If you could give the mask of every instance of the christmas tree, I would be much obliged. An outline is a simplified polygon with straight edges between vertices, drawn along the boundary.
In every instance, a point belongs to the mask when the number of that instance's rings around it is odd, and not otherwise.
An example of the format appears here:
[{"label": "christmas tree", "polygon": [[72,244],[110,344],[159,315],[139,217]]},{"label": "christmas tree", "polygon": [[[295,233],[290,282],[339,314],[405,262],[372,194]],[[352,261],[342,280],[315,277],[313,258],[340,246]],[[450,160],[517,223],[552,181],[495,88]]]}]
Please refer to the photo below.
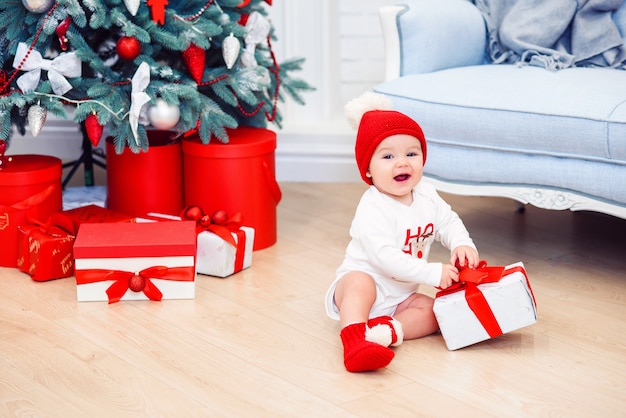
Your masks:
[{"label": "christmas tree", "polygon": [[227,128],[242,126],[266,127],[269,121],[281,128],[281,115],[276,105],[285,99],[285,93],[298,103],[303,104],[302,92],[314,89],[308,83],[292,76],[292,72],[300,70],[304,60],[296,58],[278,63],[271,47],[275,36],[267,12],[272,0],[1,0],[0,5],[0,21],[5,22],[0,28],[0,146],[7,146],[16,127],[23,136],[27,124],[35,137],[44,128],[47,112],[80,123],[92,143],[97,146],[105,130],[114,140],[119,153],[126,145],[135,152],[146,151],[149,145],[147,132],[151,129],[173,130],[182,135],[198,135],[204,144],[214,140],[228,142]]}]

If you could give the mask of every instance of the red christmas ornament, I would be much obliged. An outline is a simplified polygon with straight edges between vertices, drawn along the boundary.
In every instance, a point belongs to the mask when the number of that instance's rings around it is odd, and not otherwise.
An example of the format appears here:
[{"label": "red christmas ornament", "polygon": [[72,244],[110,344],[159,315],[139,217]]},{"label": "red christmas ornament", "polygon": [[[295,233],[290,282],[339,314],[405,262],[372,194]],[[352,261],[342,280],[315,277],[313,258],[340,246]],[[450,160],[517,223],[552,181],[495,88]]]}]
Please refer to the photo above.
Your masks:
[{"label": "red christmas ornament", "polygon": [[141,50],[141,46],[139,42],[136,38],[129,36],[124,36],[118,39],[117,46],[117,52],[120,58],[128,61],[133,60],[140,54]]},{"label": "red christmas ornament", "polygon": [[63,51],[67,51],[68,47],[69,40],[66,36],[71,20],[68,16],[67,18],[62,21],[57,27],[55,31],[59,39],[60,46]]},{"label": "red christmas ornament", "polygon": [[7,145],[5,140],[0,140],[0,157],[4,156],[5,150],[6,152]]},{"label": "red christmas ornament", "polygon": [[212,223],[211,219],[208,215],[204,215],[200,220],[200,224],[201,226],[206,228],[210,226]]},{"label": "red christmas ornament", "polygon": [[192,220],[197,222],[199,220],[204,216],[204,212],[201,207],[196,205],[192,205],[185,208],[182,213],[181,216],[182,219]]},{"label": "red christmas ornament", "polygon": [[228,215],[226,211],[222,210],[216,210],[211,216],[211,222],[217,225],[221,225],[225,224],[228,220]]},{"label": "red christmas ornament", "polygon": [[204,50],[198,46],[193,44],[189,44],[191,45],[184,51],[182,55],[184,63],[192,78],[199,84],[201,83],[205,67],[206,55]]},{"label": "red christmas ornament", "polygon": [[271,6],[272,4],[272,0],[264,0]]},{"label": "red christmas ornament", "polygon": [[97,117],[95,113],[91,113],[93,114],[88,115],[85,121],[85,126],[88,138],[94,147],[97,147],[99,143],[102,136],[103,130],[103,126],[99,122]]},{"label": "red christmas ornament", "polygon": [[146,283],[146,279],[144,277],[137,275],[133,275],[129,280],[129,289],[134,292],[138,292],[142,291],[145,287]]},{"label": "red christmas ornament", "polygon": [[168,3],[168,0],[147,0],[147,5],[151,7],[152,17],[154,23],[159,23],[163,25],[164,23],[165,11],[165,7]]}]

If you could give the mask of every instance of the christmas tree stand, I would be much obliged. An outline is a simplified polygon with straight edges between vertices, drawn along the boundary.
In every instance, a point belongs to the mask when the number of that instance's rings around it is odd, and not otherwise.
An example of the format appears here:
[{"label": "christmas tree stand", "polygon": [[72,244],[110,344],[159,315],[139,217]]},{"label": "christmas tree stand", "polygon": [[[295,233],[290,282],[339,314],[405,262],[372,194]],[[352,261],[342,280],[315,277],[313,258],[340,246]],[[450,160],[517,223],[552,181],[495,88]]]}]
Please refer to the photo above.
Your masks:
[{"label": "christmas tree stand", "polygon": [[275,244],[277,237],[276,209],[282,195],[278,184],[275,179],[275,162],[276,134],[272,131],[262,128],[241,127],[228,131],[229,143],[223,143],[216,141],[205,145],[196,137],[187,138],[182,141],[184,176],[184,189],[185,205],[196,205],[202,207],[207,214],[219,210],[224,210],[231,216],[238,212],[242,214],[244,225],[255,229],[254,251],[263,249]]},{"label": "christmas tree stand", "polygon": [[151,212],[174,215],[179,215],[183,208],[182,164],[181,145],[174,132],[162,130],[148,130],[149,148],[147,152],[133,153],[129,148],[125,148],[122,153],[118,154],[112,137],[106,138],[107,178],[107,205],[109,209],[129,215],[138,217],[145,216]]}]

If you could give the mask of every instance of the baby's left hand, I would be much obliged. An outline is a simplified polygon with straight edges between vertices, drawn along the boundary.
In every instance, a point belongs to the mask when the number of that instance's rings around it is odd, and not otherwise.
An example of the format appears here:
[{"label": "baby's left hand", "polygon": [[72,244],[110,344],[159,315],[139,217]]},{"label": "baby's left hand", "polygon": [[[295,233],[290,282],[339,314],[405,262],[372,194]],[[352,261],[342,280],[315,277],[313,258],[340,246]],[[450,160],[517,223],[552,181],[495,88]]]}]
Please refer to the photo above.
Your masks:
[{"label": "baby's left hand", "polygon": [[458,265],[462,267],[476,268],[479,264],[480,260],[478,253],[475,249],[469,246],[459,246],[453,250],[451,255],[450,264],[454,265]]}]

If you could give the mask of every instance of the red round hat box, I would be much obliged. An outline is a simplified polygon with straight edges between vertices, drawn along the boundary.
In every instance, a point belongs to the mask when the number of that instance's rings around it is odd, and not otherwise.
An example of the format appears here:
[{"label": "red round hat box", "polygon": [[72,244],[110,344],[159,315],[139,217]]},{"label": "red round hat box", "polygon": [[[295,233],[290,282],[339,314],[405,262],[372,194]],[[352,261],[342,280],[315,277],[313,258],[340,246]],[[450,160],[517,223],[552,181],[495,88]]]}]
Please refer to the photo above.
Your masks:
[{"label": "red round hat box", "polygon": [[229,216],[241,212],[244,226],[255,228],[254,250],[264,249],[274,244],[277,238],[276,208],[282,196],[278,183],[275,179],[275,165],[276,133],[263,128],[247,127],[240,127],[236,129],[228,130],[229,143],[214,141],[204,145],[198,137],[185,138],[182,143],[184,175],[184,195],[185,205],[198,205],[209,215],[217,210],[225,210]]},{"label": "red round hat box", "polygon": [[175,138],[176,134],[172,131],[156,130],[148,130],[149,147],[147,152],[133,153],[129,148],[125,148],[121,154],[117,154],[115,145],[112,137],[106,138],[107,172],[107,208],[135,217],[145,216],[151,212],[174,215],[179,215],[183,208],[182,165],[181,142]]},{"label": "red round hat box", "polygon": [[0,241],[2,249],[0,253],[0,266],[17,267],[18,226],[27,224],[29,218],[45,223],[51,215],[62,210],[62,160],[51,156],[25,154],[0,157]]}]

